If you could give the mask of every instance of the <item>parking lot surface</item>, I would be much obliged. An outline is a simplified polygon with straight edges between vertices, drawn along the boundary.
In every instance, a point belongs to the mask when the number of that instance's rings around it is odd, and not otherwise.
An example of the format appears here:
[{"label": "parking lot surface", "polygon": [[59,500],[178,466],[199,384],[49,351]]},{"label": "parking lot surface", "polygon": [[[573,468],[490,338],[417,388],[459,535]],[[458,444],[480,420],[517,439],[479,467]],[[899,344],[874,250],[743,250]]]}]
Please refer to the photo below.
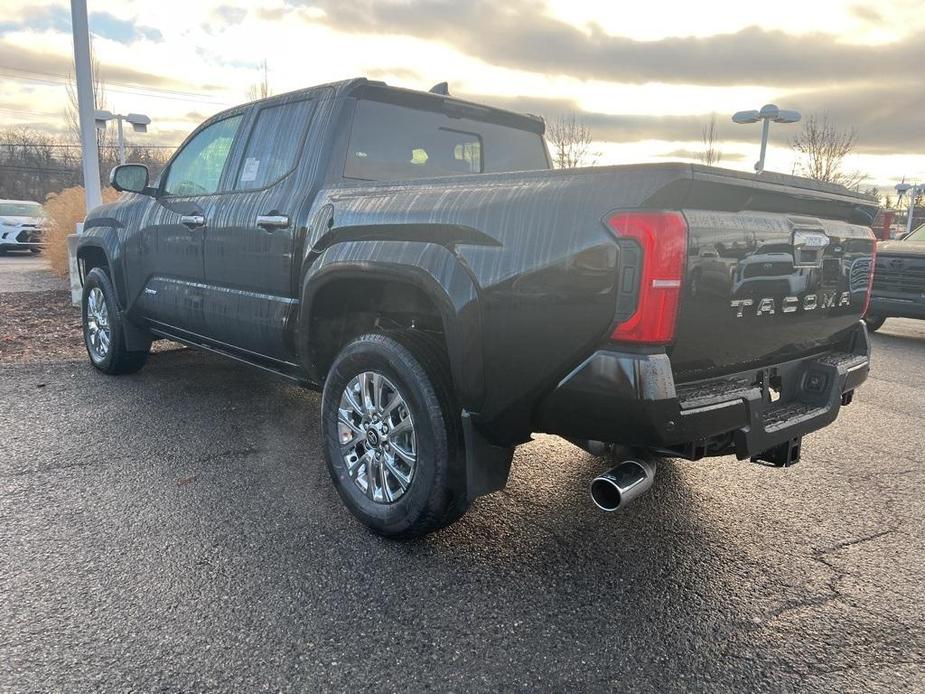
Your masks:
[{"label": "parking lot surface", "polygon": [[78,359],[0,365],[0,691],[510,691],[922,691],[925,686],[925,475],[921,462],[925,439],[925,323],[891,319],[875,337],[872,377],[833,426],[805,440],[802,463],[790,469],[771,469],[728,458],[660,464],[653,491],[621,514],[602,514],[587,498],[588,480],[609,463],[545,435],[518,449],[508,489],[477,501],[467,516],[446,531],[409,544],[385,541],[362,529],[342,507],[324,468],[319,437],[319,395],[215,356],[183,350],[153,354],[146,369],[130,377],[106,378]]},{"label": "parking lot surface", "polygon": [[43,256],[29,253],[16,252],[0,257],[0,293],[29,292],[59,290],[65,290],[69,287],[66,281],[51,274],[47,269],[47,264]]}]

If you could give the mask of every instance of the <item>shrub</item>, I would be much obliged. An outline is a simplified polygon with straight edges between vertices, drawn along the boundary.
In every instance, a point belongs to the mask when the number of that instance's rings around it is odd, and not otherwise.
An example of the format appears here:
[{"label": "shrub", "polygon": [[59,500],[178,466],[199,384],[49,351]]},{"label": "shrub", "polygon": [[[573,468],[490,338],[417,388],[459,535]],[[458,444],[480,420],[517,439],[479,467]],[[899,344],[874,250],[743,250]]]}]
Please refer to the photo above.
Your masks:
[{"label": "shrub", "polygon": [[[86,213],[83,187],[76,186],[49,195],[44,206],[48,217],[48,222],[44,234],[46,246],[44,252],[53,272],[63,277],[67,276],[69,271],[67,242],[65,237],[76,232],[76,224],[84,220]],[[103,202],[112,202],[118,198],[119,193],[110,187],[102,190]]]}]

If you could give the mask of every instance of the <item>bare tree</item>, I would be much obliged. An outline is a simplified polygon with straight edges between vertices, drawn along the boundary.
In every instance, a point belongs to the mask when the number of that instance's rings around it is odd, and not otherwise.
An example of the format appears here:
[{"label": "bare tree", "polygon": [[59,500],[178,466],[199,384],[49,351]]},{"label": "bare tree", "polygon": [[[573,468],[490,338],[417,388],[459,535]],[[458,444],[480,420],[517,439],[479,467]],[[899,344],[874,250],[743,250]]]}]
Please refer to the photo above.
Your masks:
[{"label": "bare tree", "polygon": [[878,186],[871,185],[862,190],[863,193],[872,197],[877,201],[877,204],[882,206],[882,197]]},{"label": "bare tree", "polygon": [[0,198],[25,199],[42,202],[49,193],[78,184],[80,180],[80,162],[79,149],[72,143],[63,142],[48,133],[24,127],[13,127],[0,130]]},{"label": "bare tree", "polygon": [[854,149],[857,143],[857,132],[853,127],[842,128],[825,113],[820,116],[815,114],[809,116],[804,122],[801,131],[791,142],[791,148],[801,156],[798,166],[799,172],[814,180],[839,184],[852,188],[857,187],[866,177],[860,172],[848,172],[844,170],[845,159]]},{"label": "bare tree", "polygon": [[262,80],[251,85],[248,90],[248,99],[252,101],[269,97],[272,93],[268,77],[268,65],[265,58],[262,64]]},{"label": "bare tree", "polygon": [[582,166],[593,166],[599,153],[591,151],[592,135],[590,130],[580,119],[575,112],[558,116],[547,125],[546,136],[551,146],[554,166],[558,168],[576,168]]},{"label": "bare tree", "polygon": [[723,155],[717,144],[716,121],[716,116],[714,112],[711,116],[709,123],[702,128],[702,139],[703,149],[699,155],[700,161],[704,164],[710,166],[717,164],[721,161]]},{"label": "bare tree", "polygon": [[[70,71],[66,83],[67,102],[65,115],[72,140],[79,143],[81,138],[76,80],[74,73]],[[95,54],[91,40],[90,51],[93,79],[93,84],[94,110],[107,110],[105,85],[102,75],[101,65]],[[105,130],[97,130],[98,147],[106,144],[107,134]]]}]

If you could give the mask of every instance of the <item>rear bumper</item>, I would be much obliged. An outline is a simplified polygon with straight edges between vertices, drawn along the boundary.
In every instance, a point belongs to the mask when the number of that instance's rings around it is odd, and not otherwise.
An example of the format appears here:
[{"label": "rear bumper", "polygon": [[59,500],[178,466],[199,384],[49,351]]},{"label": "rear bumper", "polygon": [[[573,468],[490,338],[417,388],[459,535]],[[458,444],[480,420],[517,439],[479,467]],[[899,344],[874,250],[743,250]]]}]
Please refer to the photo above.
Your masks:
[{"label": "rear bumper", "polygon": [[[847,348],[750,371],[695,383],[675,385],[669,358],[665,353],[644,354],[606,349],[598,350],[561,382],[538,408],[538,429],[575,439],[596,440],[662,450],[673,455],[690,458],[734,453],[740,458],[749,458],[822,428],[835,420],[846,395],[866,379],[869,369],[869,343],[865,326],[860,321]],[[781,397],[771,402],[772,386]]]},{"label": "rear bumper", "polygon": [[901,317],[925,319],[925,294],[917,297],[901,298],[878,296],[874,294],[871,298],[868,314],[887,317]]}]

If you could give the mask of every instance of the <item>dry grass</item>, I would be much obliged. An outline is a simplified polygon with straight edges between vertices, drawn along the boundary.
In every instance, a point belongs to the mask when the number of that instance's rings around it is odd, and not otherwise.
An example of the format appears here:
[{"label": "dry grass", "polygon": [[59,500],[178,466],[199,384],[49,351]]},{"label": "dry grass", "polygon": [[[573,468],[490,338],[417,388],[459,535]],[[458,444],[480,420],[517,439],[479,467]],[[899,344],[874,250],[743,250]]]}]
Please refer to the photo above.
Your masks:
[{"label": "dry grass", "polygon": [[[68,275],[68,254],[66,236],[75,233],[76,224],[83,221],[86,215],[83,186],[76,186],[50,195],[44,206],[49,218],[49,225],[45,231],[46,257],[53,271],[64,278]],[[102,190],[103,202],[114,202],[120,194],[110,187]]]}]

